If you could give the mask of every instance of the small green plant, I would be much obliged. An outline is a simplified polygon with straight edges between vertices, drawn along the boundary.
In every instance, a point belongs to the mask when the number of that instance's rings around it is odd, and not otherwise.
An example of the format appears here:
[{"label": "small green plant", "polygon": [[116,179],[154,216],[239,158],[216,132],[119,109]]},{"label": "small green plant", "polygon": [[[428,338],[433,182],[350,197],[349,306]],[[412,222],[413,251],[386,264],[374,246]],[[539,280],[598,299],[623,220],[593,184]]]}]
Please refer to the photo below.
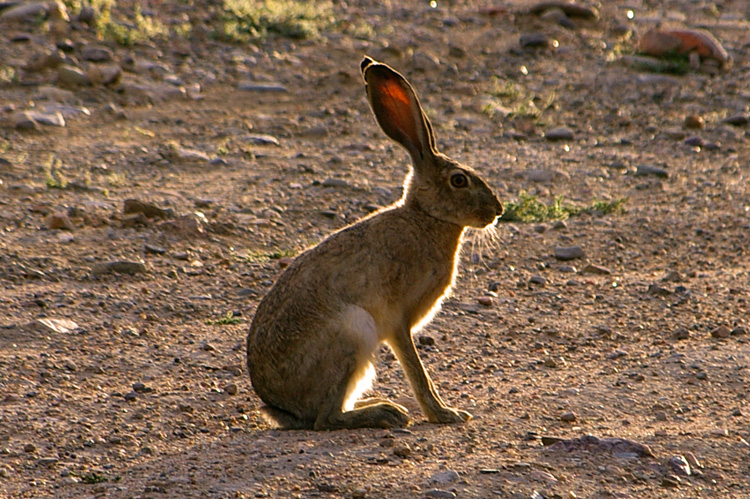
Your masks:
[{"label": "small green plant", "polygon": [[537,197],[521,190],[518,201],[506,203],[504,213],[499,220],[507,222],[537,223],[551,221],[562,220],[583,214],[598,214],[605,215],[623,212],[627,197],[611,201],[594,201],[590,206],[580,207],[564,203],[563,198],[558,196],[551,204],[546,204],[538,199]]},{"label": "small green plant", "polygon": [[265,39],[270,35],[278,35],[284,37],[296,39],[307,39],[317,37],[322,29],[333,23],[333,14],[331,3],[327,1],[297,0],[223,0],[223,21],[222,32],[218,33],[219,37],[231,41],[240,43]]},{"label": "small green plant", "polygon": [[494,76],[492,87],[489,93],[491,100],[481,110],[491,118],[495,115],[497,109],[502,108],[510,111],[509,117],[532,118],[536,119],[541,117],[542,113],[553,105],[556,97],[555,93],[551,92],[544,96],[537,95],[533,93],[528,92],[516,83],[511,81],[504,81]]},{"label": "small green plant", "polygon": [[112,40],[123,46],[131,46],[139,42],[160,38],[167,38],[171,32],[168,27],[153,17],[144,15],[140,5],[135,5],[132,19],[120,21],[113,19],[112,7],[116,4],[113,0],[97,0],[93,6],[98,13],[96,20],[96,30],[99,37],[103,39]]},{"label": "small green plant", "polygon": [[234,316],[233,312],[229,311],[222,317],[216,320],[207,320],[206,323],[208,325],[233,325],[238,324],[242,322],[241,318]]},{"label": "small green plant", "polygon": [[48,189],[64,189],[68,187],[69,181],[62,171],[60,161],[52,156],[51,156],[47,162],[43,165],[43,171],[45,175],[45,184]]},{"label": "small green plant", "polygon": [[297,254],[294,251],[290,250],[275,249],[270,251],[252,251],[247,254],[246,259],[252,262],[266,262],[270,260],[277,260],[283,258],[289,257],[293,257]]},{"label": "small green plant", "polygon": [[126,185],[126,175],[122,173],[112,172],[107,177],[107,183],[112,187],[122,187]]},{"label": "small green plant", "polygon": [[81,481],[86,484],[97,484],[107,482],[107,478],[103,475],[95,472],[91,472],[81,475],[80,474]]}]

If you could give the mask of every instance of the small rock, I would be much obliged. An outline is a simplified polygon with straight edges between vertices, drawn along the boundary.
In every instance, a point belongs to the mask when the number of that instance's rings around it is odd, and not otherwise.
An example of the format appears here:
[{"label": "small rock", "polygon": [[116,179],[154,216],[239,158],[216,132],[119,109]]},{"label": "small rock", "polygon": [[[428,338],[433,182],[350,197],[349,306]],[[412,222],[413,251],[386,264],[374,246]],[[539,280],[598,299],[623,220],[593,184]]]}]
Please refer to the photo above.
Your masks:
[{"label": "small rock", "polygon": [[433,499],[454,499],[457,497],[455,493],[449,491],[438,489],[432,489],[425,492],[425,497]]},{"label": "small rock", "polygon": [[165,219],[169,217],[170,211],[162,209],[151,203],[144,202],[136,199],[125,199],[123,207],[123,214],[142,214],[150,219],[157,218]]},{"label": "small rock", "polygon": [[676,476],[672,475],[668,475],[662,479],[661,486],[667,488],[676,488],[680,486],[681,482],[680,478]]},{"label": "small rock", "polygon": [[88,77],[84,71],[76,67],[69,65],[61,65],[58,71],[58,83],[71,86],[87,86],[91,83]]},{"label": "small rock", "polygon": [[18,130],[39,130],[39,124],[32,116],[30,112],[22,111],[24,112],[16,112],[11,116],[10,120],[14,127]]},{"label": "small rock", "polygon": [[565,412],[560,416],[560,420],[564,422],[573,422],[577,421],[577,417],[575,413],[571,412]]},{"label": "small rock", "polygon": [[175,161],[193,161],[206,162],[210,161],[209,156],[205,153],[196,149],[186,148],[182,147],[173,142],[168,144],[168,154],[170,158]]},{"label": "small rock", "polygon": [[426,335],[420,335],[418,338],[418,342],[420,345],[427,346],[434,346],[435,344],[435,340],[433,337]]},{"label": "small rock", "polygon": [[164,248],[148,244],[145,244],[144,247],[145,252],[151,254],[162,255],[166,253],[166,251]]},{"label": "small rock", "polygon": [[570,246],[566,247],[554,247],[554,255],[556,259],[564,261],[582,258],[586,255],[584,251],[580,246]]},{"label": "small rock", "polygon": [[84,60],[94,62],[108,62],[113,60],[113,54],[112,50],[107,47],[101,46],[87,46],[82,50],[81,54],[81,58]]},{"label": "small rock", "polygon": [[134,275],[140,273],[144,273],[147,271],[147,267],[142,262],[126,261],[113,261],[109,262],[96,264],[92,269],[92,274],[96,276],[108,274],[112,273]]},{"label": "small rock", "polygon": [[609,268],[594,264],[588,263],[581,271],[581,273],[586,274],[607,275],[611,275],[612,271]]},{"label": "small rock", "polygon": [[734,115],[726,118],[721,122],[723,123],[738,127],[747,125],[750,121],[750,118],[746,115]]},{"label": "small rock", "polygon": [[393,452],[394,455],[403,459],[410,457],[412,453],[412,449],[406,444],[401,444],[403,445],[398,445],[394,447]]},{"label": "small rock", "polygon": [[711,336],[715,338],[727,338],[731,335],[731,331],[727,326],[723,325],[720,326],[711,331]]},{"label": "small rock", "polygon": [[35,445],[32,443],[27,443],[29,444],[25,444],[23,450],[27,453],[35,453],[37,449]]},{"label": "small rock", "polygon": [[55,230],[59,229],[62,230],[75,230],[75,226],[66,213],[59,212],[48,215],[45,219],[45,225],[48,229]]},{"label": "small rock", "polygon": [[547,279],[542,276],[538,275],[534,275],[529,279],[529,283],[532,284],[536,285],[545,286],[547,283]]},{"label": "small rock", "polygon": [[412,59],[413,63],[415,69],[419,71],[429,71],[439,69],[441,64],[439,58],[433,54],[429,52],[422,50],[418,50],[414,52]]},{"label": "small rock", "polygon": [[119,82],[122,74],[120,66],[116,64],[95,64],[90,66],[86,72],[86,75],[88,79],[92,84],[108,86],[113,85]]},{"label": "small rock", "polygon": [[693,147],[703,147],[705,144],[705,142],[702,138],[698,136],[690,136],[684,140],[684,144]]},{"label": "small rock", "polygon": [[137,401],[138,395],[136,392],[128,392],[128,393],[124,395],[124,399],[129,402]]},{"label": "small rock", "polygon": [[547,47],[550,45],[550,41],[548,37],[543,33],[536,32],[534,33],[528,33],[521,35],[519,39],[519,43],[522,48],[532,48]]},{"label": "small rock", "polygon": [[690,466],[686,459],[682,456],[673,456],[668,459],[667,464],[672,471],[677,475],[682,476],[691,476],[691,471]]},{"label": "small rock", "polygon": [[37,459],[37,463],[41,466],[47,467],[51,467],[55,465],[59,462],[59,461],[60,460],[54,457],[48,457],[44,458]]},{"label": "small rock", "polygon": [[29,110],[28,115],[36,122],[45,125],[61,127],[66,127],[66,122],[63,115],[60,111],[52,112],[30,111]]},{"label": "small rock", "polygon": [[599,18],[599,12],[597,8],[586,4],[568,0],[543,0],[530,8],[529,12],[535,15],[541,15],[551,9],[557,9],[563,12],[566,16],[573,17],[577,17],[589,20],[594,20]]},{"label": "small rock", "polygon": [[702,469],[703,467],[702,463],[698,459],[692,452],[686,452],[683,457],[690,467],[691,471],[693,470]]},{"label": "small rock", "polygon": [[545,138],[550,141],[573,140],[575,136],[573,130],[567,127],[558,127],[550,130],[545,133]]},{"label": "small rock", "polygon": [[655,283],[649,285],[647,292],[652,295],[657,296],[668,296],[673,294],[674,292]]},{"label": "small rock", "polygon": [[689,129],[701,129],[705,127],[705,122],[701,116],[695,115],[689,115],[685,117],[685,127]]},{"label": "small rock", "polygon": [[30,19],[40,15],[46,17],[49,13],[49,7],[47,2],[30,2],[17,5],[12,5],[0,14],[0,21],[17,21]]},{"label": "small rock", "polygon": [[687,329],[683,327],[679,327],[672,333],[671,337],[676,340],[682,340],[689,339],[691,335],[688,329]]},{"label": "small rock", "polygon": [[638,164],[636,168],[635,176],[655,176],[661,178],[668,178],[669,174],[664,168],[643,164]]},{"label": "small rock", "polygon": [[481,296],[477,298],[477,302],[481,305],[488,307],[492,306],[493,302],[493,301],[492,297],[488,296]]},{"label": "small rock", "polygon": [[238,90],[254,92],[265,93],[287,93],[288,91],[286,87],[280,84],[276,83],[267,83],[248,81],[243,81],[238,84]]},{"label": "small rock", "polygon": [[438,472],[432,475],[430,479],[433,483],[446,484],[457,482],[460,478],[460,475],[456,471],[452,470],[446,470],[444,471]]},{"label": "small rock", "polygon": [[683,278],[679,272],[677,271],[670,271],[660,280],[663,282],[674,282],[676,283],[683,282]]},{"label": "small rock", "polygon": [[348,187],[349,185],[346,180],[337,178],[329,177],[324,180],[321,184],[324,187]]},{"label": "small rock", "polygon": [[730,333],[731,336],[742,336],[746,334],[747,334],[747,332],[746,328],[742,326],[738,326],[733,329]]},{"label": "small rock", "polygon": [[42,334],[48,334],[52,333],[67,334],[71,333],[79,329],[78,324],[70,320],[66,319],[43,318],[35,320],[25,325],[24,329],[28,331],[36,331]]},{"label": "small rock", "polygon": [[246,142],[255,145],[271,145],[280,146],[279,140],[275,137],[270,135],[264,134],[251,134],[244,137]]},{"label": "small rock", "polygon": [[234,383],[230,383],[226,385],[225,385],[223,389],[228,395],[233,396],[237,394],[238,392],[238,386]]}]

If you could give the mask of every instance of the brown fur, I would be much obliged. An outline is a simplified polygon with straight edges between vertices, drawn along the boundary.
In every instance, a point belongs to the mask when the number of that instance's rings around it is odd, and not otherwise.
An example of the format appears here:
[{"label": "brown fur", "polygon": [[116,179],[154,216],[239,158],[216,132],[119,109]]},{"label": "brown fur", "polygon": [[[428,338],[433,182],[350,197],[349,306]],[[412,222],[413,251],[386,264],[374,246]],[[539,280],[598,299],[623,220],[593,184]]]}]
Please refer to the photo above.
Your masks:
[{"label": "brown fur", "polygon": [[[413,167],[406,180],[404,196],[399,202],[339,231],[297,257],[258,306],[247,340],[248,367],[255,391],[267,405],[264,414],[283,428],[322,429],[405,426],[410,419],[404,407],[384,399],[355,400],[368,388],[374,374],[373,363],[378,346],[384,342],[390,346],[404,370],[423,411],[432,423],[455,423],[469,420],[469,413],[447,407],[437,393],[418,356],[411,332],[432,317],[453,284],[464,227],[482,228],[495,222],[503,207],[483,180],[472,170],[437,152],[432,128],[414,92],[404,77],[385,65],[366,58],[361,65],[369,99],[377,121],[386,134],[410,151]],[[457,187],[453,182],[461,182],[461,175],[467,184]]]}]

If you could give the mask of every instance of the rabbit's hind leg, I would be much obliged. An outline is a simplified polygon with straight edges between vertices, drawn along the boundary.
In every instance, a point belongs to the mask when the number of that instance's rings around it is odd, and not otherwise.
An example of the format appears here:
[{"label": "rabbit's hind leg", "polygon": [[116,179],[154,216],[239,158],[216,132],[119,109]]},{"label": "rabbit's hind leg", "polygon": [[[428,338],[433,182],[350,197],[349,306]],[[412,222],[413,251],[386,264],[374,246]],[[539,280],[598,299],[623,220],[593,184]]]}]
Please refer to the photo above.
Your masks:
[{"label": "rabbit's hind leg", "polygon": [[320,407],[320,411],[314,425],[315,430],[353,429],[358,428],[390,428],[406,426],[409,421],[408,411],[402,406],[383,399],[367,399],[355,404],[355,408],[347,411],[342,410],[348,390],[346,384],[342,383],[337,390],[331,390],[329,400]]},{"label": "rabbit's hind leg", "polygon": [[[329,385],[323,401],[318,407],[314,429],[334,429],[370,427],[385,428],[405,426],[409,422],[408,411],[401,406],[383,399],[366,399],[358,403],[357,399],[370,387],[375,374],[372,364],[379,342],[376,326],[372,316],[363,308],[356,306],[350,306],[343,312],[337,325],[340,334],[334,335],[337,345],[335,358],[329,357],[326,362],[331,368],[328,378]],[[335,351],[329,350],[329,355]]]}]

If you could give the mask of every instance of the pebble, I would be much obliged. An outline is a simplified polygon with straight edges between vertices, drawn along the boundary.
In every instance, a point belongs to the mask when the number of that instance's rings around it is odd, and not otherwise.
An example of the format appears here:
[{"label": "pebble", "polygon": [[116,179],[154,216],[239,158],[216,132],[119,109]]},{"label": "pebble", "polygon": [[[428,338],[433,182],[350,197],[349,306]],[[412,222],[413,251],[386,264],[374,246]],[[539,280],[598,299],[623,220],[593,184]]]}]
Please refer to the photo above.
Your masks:
[{"label": "pebble", "polygon": [[668,459],[667,464],[672,471],[677,475],[682,476],[690,476],[691,472],[690,465],[684,457],[680,455],[681,456],[673,456]]},{"label": "pebble", "polygon": [[230,383],[226,385],[225,385],[223,389],[228,395],[233,396],[237,394],[238,392],[238,386],[234,383]]},{"label": "pebble", "polygon": [[589,5],[568,0],[544,0],[530,7],[529,12],[536,15],[541,15],[549,10],[554,9],[560,10],[566,15],[570,17],[578,17],[590,20],[594,20],[599,18],[599,12],[597,8]]},{"label": "pebble", "polygon": [[588,263],[581,271],[581,273],[585,274],[608,275],[612,275],[612,270],[606,267],[594,264]]},{"label": "pebble", "polygon": [[689,115],[685,117],[685,127],[689,129],[701,129],[705,127],[705,122],[701,116],[695,115]]},{"label": "pebble", "polygon": [[44,319],[37,319],[25,325],[23,329],[27,331],[35,331],[44,334],[56,333],[61,334],[69,334],[79,329],[79,325],[73,321],[66,319],[42,318]]},{"label": "pebble", "polygon": [[86,72],[86,76],[91,84],[108,86],[115,84],[120,81],[122,74],[120,66],[116,64],[95,64],[90,66]]},{"label": "pebble", "polygon": [[45,225],[48,229],[55,230],[73,230],[76,228],[75,226],[66,213],[60,212],[49,214],[45,219]]},{"label": "pebble", "polygon": [[274,145],[279,146],[280,144],[279,140],[275,137],[270,135],[262,134],[251,134],[244,137],[245,141],[252,144],[257,145]]},{"label": "pebble", "polygon": [[577,421],[577,417],[575,413],[571,412],[565,412],[560,416],[560,420],[564,422],[573,422]]},{"label": "pebble", "polygon": [[642,164],[638,164],[636,168],[635,176],[655,176],[661,178],[667,178],[669,175],[667,171],[663,168],[650,165]]},{"label": "pebble", "polygon": [[573,140],[575,136],[573,130],[568,127],[563,126],[551,129],[545,133],[545,138],[550,141]]},{"label": "pebble", "polygon": [[128,261],[113,261],[109,262],[96,264],[92,269],[92,274],[97,276],[114,273],[117,274],[123,274],[134,275],[140,273],[144,273],[147,271],[147,267],[142,262]]},{"label": "pebble", "polygon": [[703,147],[705,144],[705,142],[701,137],[697,136],[691,136],[687,138],[682,142],[686,145],[693,147]]},{"label": "pebble", "polygon": [[162,209],[151,203],[141,201],[137,199],[125,199],[123,206],[123,213],[128,214],[139,213],[145,215],[148,219],[156,218],[167,219],[171,213],[170,211]]},{"label": "pebble", "polygon": [[81,58],[84,60],[94,62],[108,62],[113,60],[114,56],[112,50],[107,47],[101,46],[87,46],[82,50],[81,54]]},{"label": "pebble", "polygon": [[449,491],[438,489],[432,489],[425,492],[425,497],[433,499],[454,499],[457,497],[455,493]]},{"label": "pebble", "polygon": [[685,461],[690,465],[691,470],[703,469],[703,465],[698,459],[692,452],[685,452],[684,457]]},{"label": "pebble", "polygon": [[88,86],[91,82],[84,71],[76,67],[65,64],[58,67],[58,83],[73,86]]},{"label": "pebble", "polygon": [[439,472],[432,475],[429,479],[434,483],[443,484],[447,484],[456,482],[460,479],[460,475],[456,471],[452,470],[447,470]]},{"label": "pebble", "polygon": [[739,114],[741,115],[736,115],[730,116],[722,120],[722,124],[723,123],[738,127],[747,125],[750,121],[750,117],[743,115]]},{"label": "pebble", "polygon": [[16,21],[28,19],[41,15],[46,16],[49,12],[49,7],[47,2],[32,2],[13,6],[4,11],[0,15],[0,21]]},{"label": "pebble", "polygon": [[393,450],[393,454],[398,457],[405,459],[412,455],[412,449],[406,444],[404,444],[395,446]]},{"label": "pebble", "polygon": [[681,480],[676,476],[672,475],[668,475],[662,479],[661,485],[662,487],[671,488],[676,488],[680,486],[681,482]]},{"label": "pebble", "polygon": [[238,90],[254,92],[265,93],[287,93],[288,91],[286,87],[280,84],[276,83],[267,83],[248,81],[243,81],[238,84]]},{"label": "pebble", "polygon": [[714,338],[727,338],[731,335],[731,331],[727,326],[723,325],[721,325],[711,331],[711,336]]},{"label": "pebble", "polygon": [[519,43],[522,48],[531,48],[548,47],[550,43],[549,37],[543,33],[536,32],[534,33],[528,33],[521,35],[519,39]]},{"label": "pebble", "polygon": [[481,305],[488,307],[492,306],[493,302],[493,301],[492,297],[488,296],[481,296],[477,298],[477,302]]},{"label": "pebble", "polygon": [[676,340],[682,340],[689,339],[691,335],[690,331],[684,327],[680,327],[676,329],[672,333],[671,337]]},{"label": "pebble", "polygon": [[674,292],[655,283],[653,283],[648,286],[647,293],[656,296],[670,296]]},{"label": "pebble", "polygon": [[547,284],[547,279],[540,275],[534,275],[529,279],[529,283],[537,285],[544,286]]},{"label": "pebble", "polygon": [[346,180],[337,178],[329,177],[324,180],[321,184],[324,187],[348,187],[349,185]]},{"label": "pebble", "polygon": [[29,444],[25,444],[23,450],[27,453],[32,453],[36,452],[37,448],[36,447],[33,443],[27,443]]},{"label": "pebble", "polygon": [[554,255],[556,259],[564,261],[582,258],[586,255],[584,251],[580,246],[569,246],[565,247],[554,247]]}]

